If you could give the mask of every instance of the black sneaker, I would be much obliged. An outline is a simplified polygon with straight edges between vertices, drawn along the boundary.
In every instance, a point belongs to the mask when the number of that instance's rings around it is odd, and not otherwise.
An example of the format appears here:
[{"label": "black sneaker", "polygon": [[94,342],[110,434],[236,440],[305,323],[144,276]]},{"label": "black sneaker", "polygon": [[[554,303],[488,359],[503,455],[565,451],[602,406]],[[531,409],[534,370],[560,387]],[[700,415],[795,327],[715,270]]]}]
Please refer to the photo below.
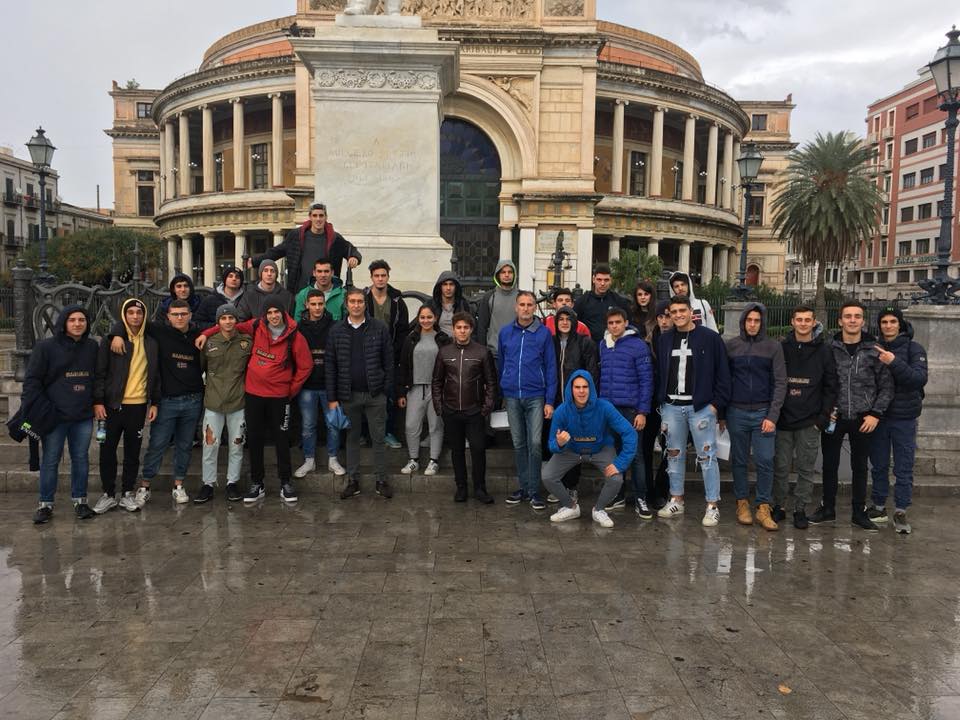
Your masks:
[{"label": "black sneaker", "polygon": [[653,512],[645,500],[641,498],[637,498],[635,505],[635,511],[639,518],[646,520],[653,518]]},{"label": "black sneaker", "polygon": [[521,490],[516,490],[509,495],[504,501],[508,504],[514,505],[522,503],[527,497],[525,492]]},{"label": "black sneaker", "polygon": [[807,529],[810,523],[810,522],[806,515],[805,510],[799,509],[794,512],[793,519],[794,527],[798,529]]},{"label": "black sneaker", "polygon": [[77,519],[86,520],[96,517],[96,513],[91,509],[87,503],[84,502],[75,504],[75,514]]},{"label": "black sneaker", "polygon": [[358,480],[355,478],[350,478],[340,494],[340,499],[345,500],[360,494],[360,488]]},{"label": "black sneaker", "polygon": [[228,483],[226,489],[226,499],[231,502],[239,501],[243,499],[243,494],[237,482]]},{"label": "black sneaker", "polygon": [[625,493],[621,492],[615,497],[611,503],[604,508],[608,512],[615,509],[623,509],[626,505],[626,500]]},{"label": "black sneaker", "polygon": [[782,507],[778,505],[773,505],[771,512],[771,516],[775,523],[779,523],[783,522],[786,518],[786,512]]},{"label": "black sneaker", "polygon": [[256,483],[251,485],[249,490],[243,499],[245,503],[252,504],[265,497],[265,489],[264,485],[260,483]]},{"label": "black sneaker", "polygon": [[33,524],[46,524],[52,519],[53,511],[52,507],[48,506],[40,506],[33,516]]},{"label": "black sneaker", "polygon": [[292,503],[298,500],[297,494],[293,484],[291,482],[287,482],[282,485],[280,494],[281,498],[284,502]]},{"label": "black sneaker", "polygon": [[454,497],[454,501],[459,503],[466,502],[468,498],[468,493],[466,485],[460,485],[462,486],[457,486]]},{"label": "black sneaker", "polygon": [[869,532],[875,532],[879,531],[879,526],[870,519],[865,512],[853,512],[851,519],[851,524]]},{"label": "black sneaker", "polygon": [[832,522],[836,520],[836,513],[834,507],[827,507],[821,504],[814,513],[808,519],[809,524],[815,525],[827,522]]},{"label": "black sneaker", "polygon": [[877,506],[875,505],[866,510],[866,515],[873,523],[888,523],[889,517],[885,506]]},{"label": "black sneaker", "polygon": [[897,533],[902,534],[910,534],[912,529],[907,519],[906,510],[896,510],[893,515],[894,528]]},{"label": "black sneaker", "polygon": [[474,499],[479,502],[483,504],[494,504],[494,498],[490,495],[488,493],[485,488],[481,487],[482,488],[476,488],[474,492]]},{"label": "black sneaker", "polygon": [[214,498],[214,490],[212,485],[202,484],[202,485],[198,493],[194,496],[193,501],[196,504],[202,504],[207,502]]},{"label": "black sneaker", "polygon": [[393,497],[393,491],[387,480],[380,480],[376,482],[375,489],[376,493],[386,499],[389,499]]}]

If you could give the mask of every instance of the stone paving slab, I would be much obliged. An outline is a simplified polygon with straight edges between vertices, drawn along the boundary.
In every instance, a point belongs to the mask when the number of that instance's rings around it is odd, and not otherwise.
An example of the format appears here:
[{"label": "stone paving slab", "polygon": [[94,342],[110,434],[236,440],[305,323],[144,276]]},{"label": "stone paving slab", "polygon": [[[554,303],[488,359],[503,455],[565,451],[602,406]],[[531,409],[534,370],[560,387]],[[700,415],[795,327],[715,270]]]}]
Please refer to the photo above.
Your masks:
[{"label": "stone paving slab", "polygon": [[167,496],[156,496],[142,513],[115,511],[90,521],[76,521],[62,502],[48,526],[31,525],[32,498],[9,494],[0,514],[0,718],[201,719],[410,718],[701,720],[720,718],[955,720],[960,714],[960,531],[957,501],[920,499],[911,511],[914,534],[899,537],[889,527],[873,535],[851,527],[844,512],[837,524],[771,533],[736,525],[730,504],[723,504],[718,528],[701,528],[702,497],[690,496],[687,515],[674,521],[644,521],[617,511],[613,530],[598,529],[588,517],[558,526],[527,506],[455,504],[439,494],[400,493],[390,502],[368,493],[344,502],[309,490],[295,507],[283,506],[275,495],[250,508],[217,499],[207,506],[174,506]]}]

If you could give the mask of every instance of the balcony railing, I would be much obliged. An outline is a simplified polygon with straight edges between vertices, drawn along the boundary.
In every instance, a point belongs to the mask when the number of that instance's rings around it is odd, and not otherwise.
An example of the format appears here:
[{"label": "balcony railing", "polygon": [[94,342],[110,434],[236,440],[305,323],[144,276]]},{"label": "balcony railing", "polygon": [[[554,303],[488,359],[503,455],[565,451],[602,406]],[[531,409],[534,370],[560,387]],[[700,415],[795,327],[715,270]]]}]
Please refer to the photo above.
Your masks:
[{"label": "balcony railing", "polygon": [[21,236],[9,235],[0,232],[0,239],[2,239],[2,245],[6,247],[25,247],[27,243],[26,238]]},{"label": "balcony railing", "polygon": [[887,224],[881,224],[879,227],[881,236],[888,236],[889,234],[889,225]]},{"label": "balcony railing", "polygon": [[40,203],[40,198],[30,195],[23,195],[23,203],[25,207],[30,208],[38,208]]},{"label": "balcony railing", "polygon": [[882,128],[880,132],[880,136],[881,140],[885,140],[892,139],[894,135],[893,127],[888,126],[883,128]]},{"label": "balcony railing", "polygon": [[3,199],[4,203],[14,205],[18,205],[22,204],[22,194],[10,191],[5,191],[3,195]]},{"label": "balcony railing", "polygon": [[867,133],[866,138],[866,143],[869,145],[877,145],[879,142],[879,134],[876,132],[870,132],[872,133]]},{"label": "balcony railing", "polygon": [[880,165],[883,172],[887,173],[888,172],[892,172],[893,164],[893,160],[889,158],[882,161]]}]

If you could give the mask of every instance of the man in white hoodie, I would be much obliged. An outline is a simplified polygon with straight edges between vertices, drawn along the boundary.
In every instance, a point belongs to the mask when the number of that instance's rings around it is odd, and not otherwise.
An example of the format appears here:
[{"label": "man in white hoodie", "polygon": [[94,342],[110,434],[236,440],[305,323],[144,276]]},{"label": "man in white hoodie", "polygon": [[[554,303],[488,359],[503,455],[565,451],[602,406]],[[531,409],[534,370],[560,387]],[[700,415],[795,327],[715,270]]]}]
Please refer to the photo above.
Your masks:
[{"label": "man in white hoodie", "polygon": [[696,297],[693,282],[689,274],[677,271],[670,276],[669,283],[674,296],[689,297],[693,316],[693,320],[696,325],[701,325],[718,333],[718,328],[711,305],[707,300]]}]

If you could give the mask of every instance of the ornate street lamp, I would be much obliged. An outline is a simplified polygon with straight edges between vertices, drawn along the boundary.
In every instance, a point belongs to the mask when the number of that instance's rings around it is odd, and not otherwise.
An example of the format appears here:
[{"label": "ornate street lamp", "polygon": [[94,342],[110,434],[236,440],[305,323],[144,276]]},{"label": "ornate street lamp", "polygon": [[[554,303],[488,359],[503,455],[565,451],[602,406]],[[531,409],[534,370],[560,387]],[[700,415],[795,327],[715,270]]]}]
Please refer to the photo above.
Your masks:
[{"label": "ornate street lamp", "polygon": [[46,177],[51,166],[55,147],[45,135],[43,128],[39,126],[35,136],[26,143],[33,163],[38,173],[39,179],[40,207],[40,221],[39,238],[40,246],[39,279],[46,279],[48,275],[48,269],[46,247],[47,236],[46,217],[46,204],[45,189]]},{"label": "ornate street lamp", "polygon": [[738,283],[731,293],[731,298],[741,301],[747,300],[751,294],[751,290],[746,284],[748,229],[750,219],[752,183],[759,174],[760,168],[764,158],[754,143],[747,143],[743,145],[740,157],[736,160],[745,197],[745,206],[738,278]]},{"label": "ornate street lamp", "polygon": [[939,108],[948,113],[945,121],[947,153],[944,182],[944,195],[940,215],[941,223],[940,234],[937,244],[937,256],[933,278],[917,283],[926,293],[925,301],[931,304],[948,304],[956,301],[955,293],[960,289],[960,281],[949,277],[948,271],[952,248],[952,225],[953,213],[952,204],[954,188],[955,158],[954,143],[960,105],[960,33],[955,26],[946,34],[949,42],[938,50],[934,58],[928,65],[941,101]]}]

